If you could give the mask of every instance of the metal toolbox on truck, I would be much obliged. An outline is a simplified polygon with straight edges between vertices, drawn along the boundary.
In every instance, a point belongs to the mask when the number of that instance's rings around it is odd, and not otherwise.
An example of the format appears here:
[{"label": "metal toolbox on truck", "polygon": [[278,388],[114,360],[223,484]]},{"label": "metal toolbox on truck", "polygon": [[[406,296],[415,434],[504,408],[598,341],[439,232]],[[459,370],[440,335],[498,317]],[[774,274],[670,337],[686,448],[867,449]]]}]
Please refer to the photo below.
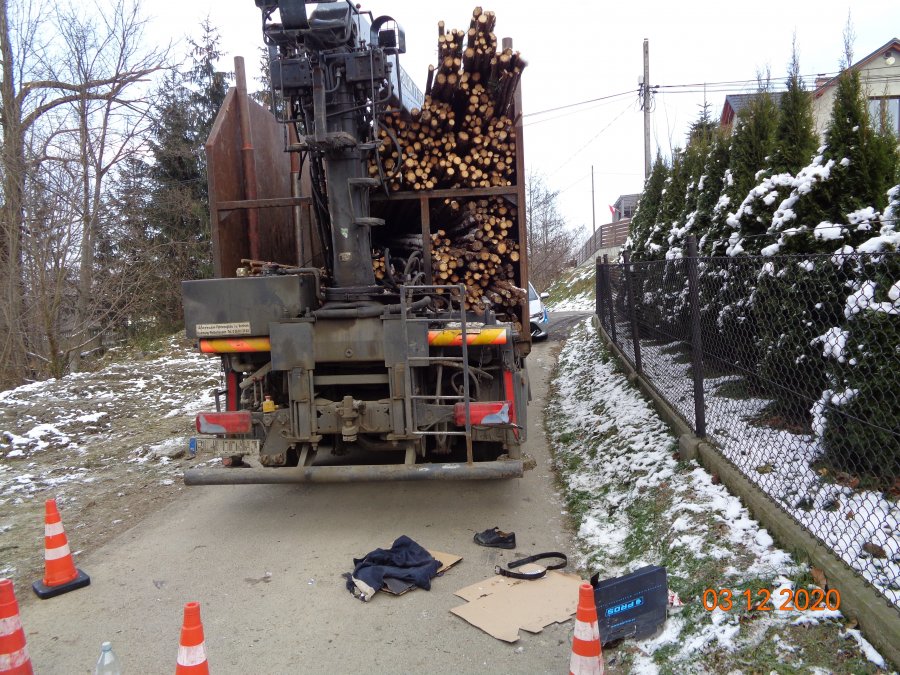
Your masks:
[{"label": "metal toolbox on truck", "polygon": [[273,276],[211,279],[182,282],[182,289],[186,334],[188,338],[265,336],[269,334],[270,322],[296,317],[316,303],[314,278],[307,276],[283,275]]}]

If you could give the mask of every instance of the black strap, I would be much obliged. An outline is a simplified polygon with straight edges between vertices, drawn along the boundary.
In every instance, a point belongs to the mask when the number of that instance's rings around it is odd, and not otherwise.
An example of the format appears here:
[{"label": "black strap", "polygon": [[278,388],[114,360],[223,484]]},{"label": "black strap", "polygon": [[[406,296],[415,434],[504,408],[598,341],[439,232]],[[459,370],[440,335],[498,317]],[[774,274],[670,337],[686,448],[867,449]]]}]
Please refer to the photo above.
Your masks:
[{"label": "black strap", "polygon": [[[567,564],[567,556],[560,552],[547,552],[537,554],[508,563],[508,569],[504,568],[499,565],[495,566],[495,574],[512,578],[530,580],[542,578],[546,575],[546,571],[565,568]],[[562,561],[551,565],[546,565],[544,569],[528,572],[514,572],[511,568],[516,568],[526,564],[533,563],[547,558],[558,558]]]}]

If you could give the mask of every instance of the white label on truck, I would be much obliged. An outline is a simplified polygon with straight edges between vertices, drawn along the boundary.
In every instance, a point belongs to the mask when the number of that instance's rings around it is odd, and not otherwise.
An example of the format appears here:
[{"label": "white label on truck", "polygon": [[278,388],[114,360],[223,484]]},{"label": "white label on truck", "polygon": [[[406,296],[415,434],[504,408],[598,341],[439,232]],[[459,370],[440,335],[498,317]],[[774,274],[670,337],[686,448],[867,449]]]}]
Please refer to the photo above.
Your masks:
[{"label": "white label on truck", "polygon": [[232,322],[230,323],[197,324],[195,329],[197,337],[239,336],[247,336],[251,335],[251,326],[250,322]]},{"label": "white label on truck", "polygon": [[224,455],[233,455],[242,456],[259,454],[260,442],[258,439],[240,439],[222,438],[196,437],[196,452]]}]

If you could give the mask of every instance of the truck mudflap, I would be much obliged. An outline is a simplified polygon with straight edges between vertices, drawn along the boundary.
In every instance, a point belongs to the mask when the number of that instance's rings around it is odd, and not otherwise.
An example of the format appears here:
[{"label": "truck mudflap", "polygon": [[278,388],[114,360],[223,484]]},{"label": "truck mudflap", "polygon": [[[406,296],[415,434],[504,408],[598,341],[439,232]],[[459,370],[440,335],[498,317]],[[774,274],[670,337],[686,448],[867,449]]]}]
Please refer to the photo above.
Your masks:
[{"label": "truck mudflap", "polygon": [[184,480],[186,485],[279,484],[284,483],[340,483],[386,481],[469,480],[492,480],[522,477],[525,467],[522,459],[501,459],[493,461],[479,462],[409,464],[287,467],[258,468],[246,467],[197,468],[185,471]]}]

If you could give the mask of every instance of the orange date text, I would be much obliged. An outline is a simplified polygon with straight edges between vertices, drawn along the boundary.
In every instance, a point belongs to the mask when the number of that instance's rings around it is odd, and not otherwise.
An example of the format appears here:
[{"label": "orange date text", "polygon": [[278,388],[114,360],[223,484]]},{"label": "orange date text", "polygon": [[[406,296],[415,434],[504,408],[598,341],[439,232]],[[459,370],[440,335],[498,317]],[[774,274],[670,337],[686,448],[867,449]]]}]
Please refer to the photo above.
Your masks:
[{"label": "orange date text", "polygon": [[705,610],[712,611],[718,608],[723,611],[744,608],[748,611],[816,611],[835,611],[839,609],[841,600],[839,591],[835,589],[824,590],[820,588],[806,589],[801,588],[797,589],[783,588],[777,590],[774,595],[770,589],[765,588],[740,590],[707,588],[702,594],[702,603]]}]

